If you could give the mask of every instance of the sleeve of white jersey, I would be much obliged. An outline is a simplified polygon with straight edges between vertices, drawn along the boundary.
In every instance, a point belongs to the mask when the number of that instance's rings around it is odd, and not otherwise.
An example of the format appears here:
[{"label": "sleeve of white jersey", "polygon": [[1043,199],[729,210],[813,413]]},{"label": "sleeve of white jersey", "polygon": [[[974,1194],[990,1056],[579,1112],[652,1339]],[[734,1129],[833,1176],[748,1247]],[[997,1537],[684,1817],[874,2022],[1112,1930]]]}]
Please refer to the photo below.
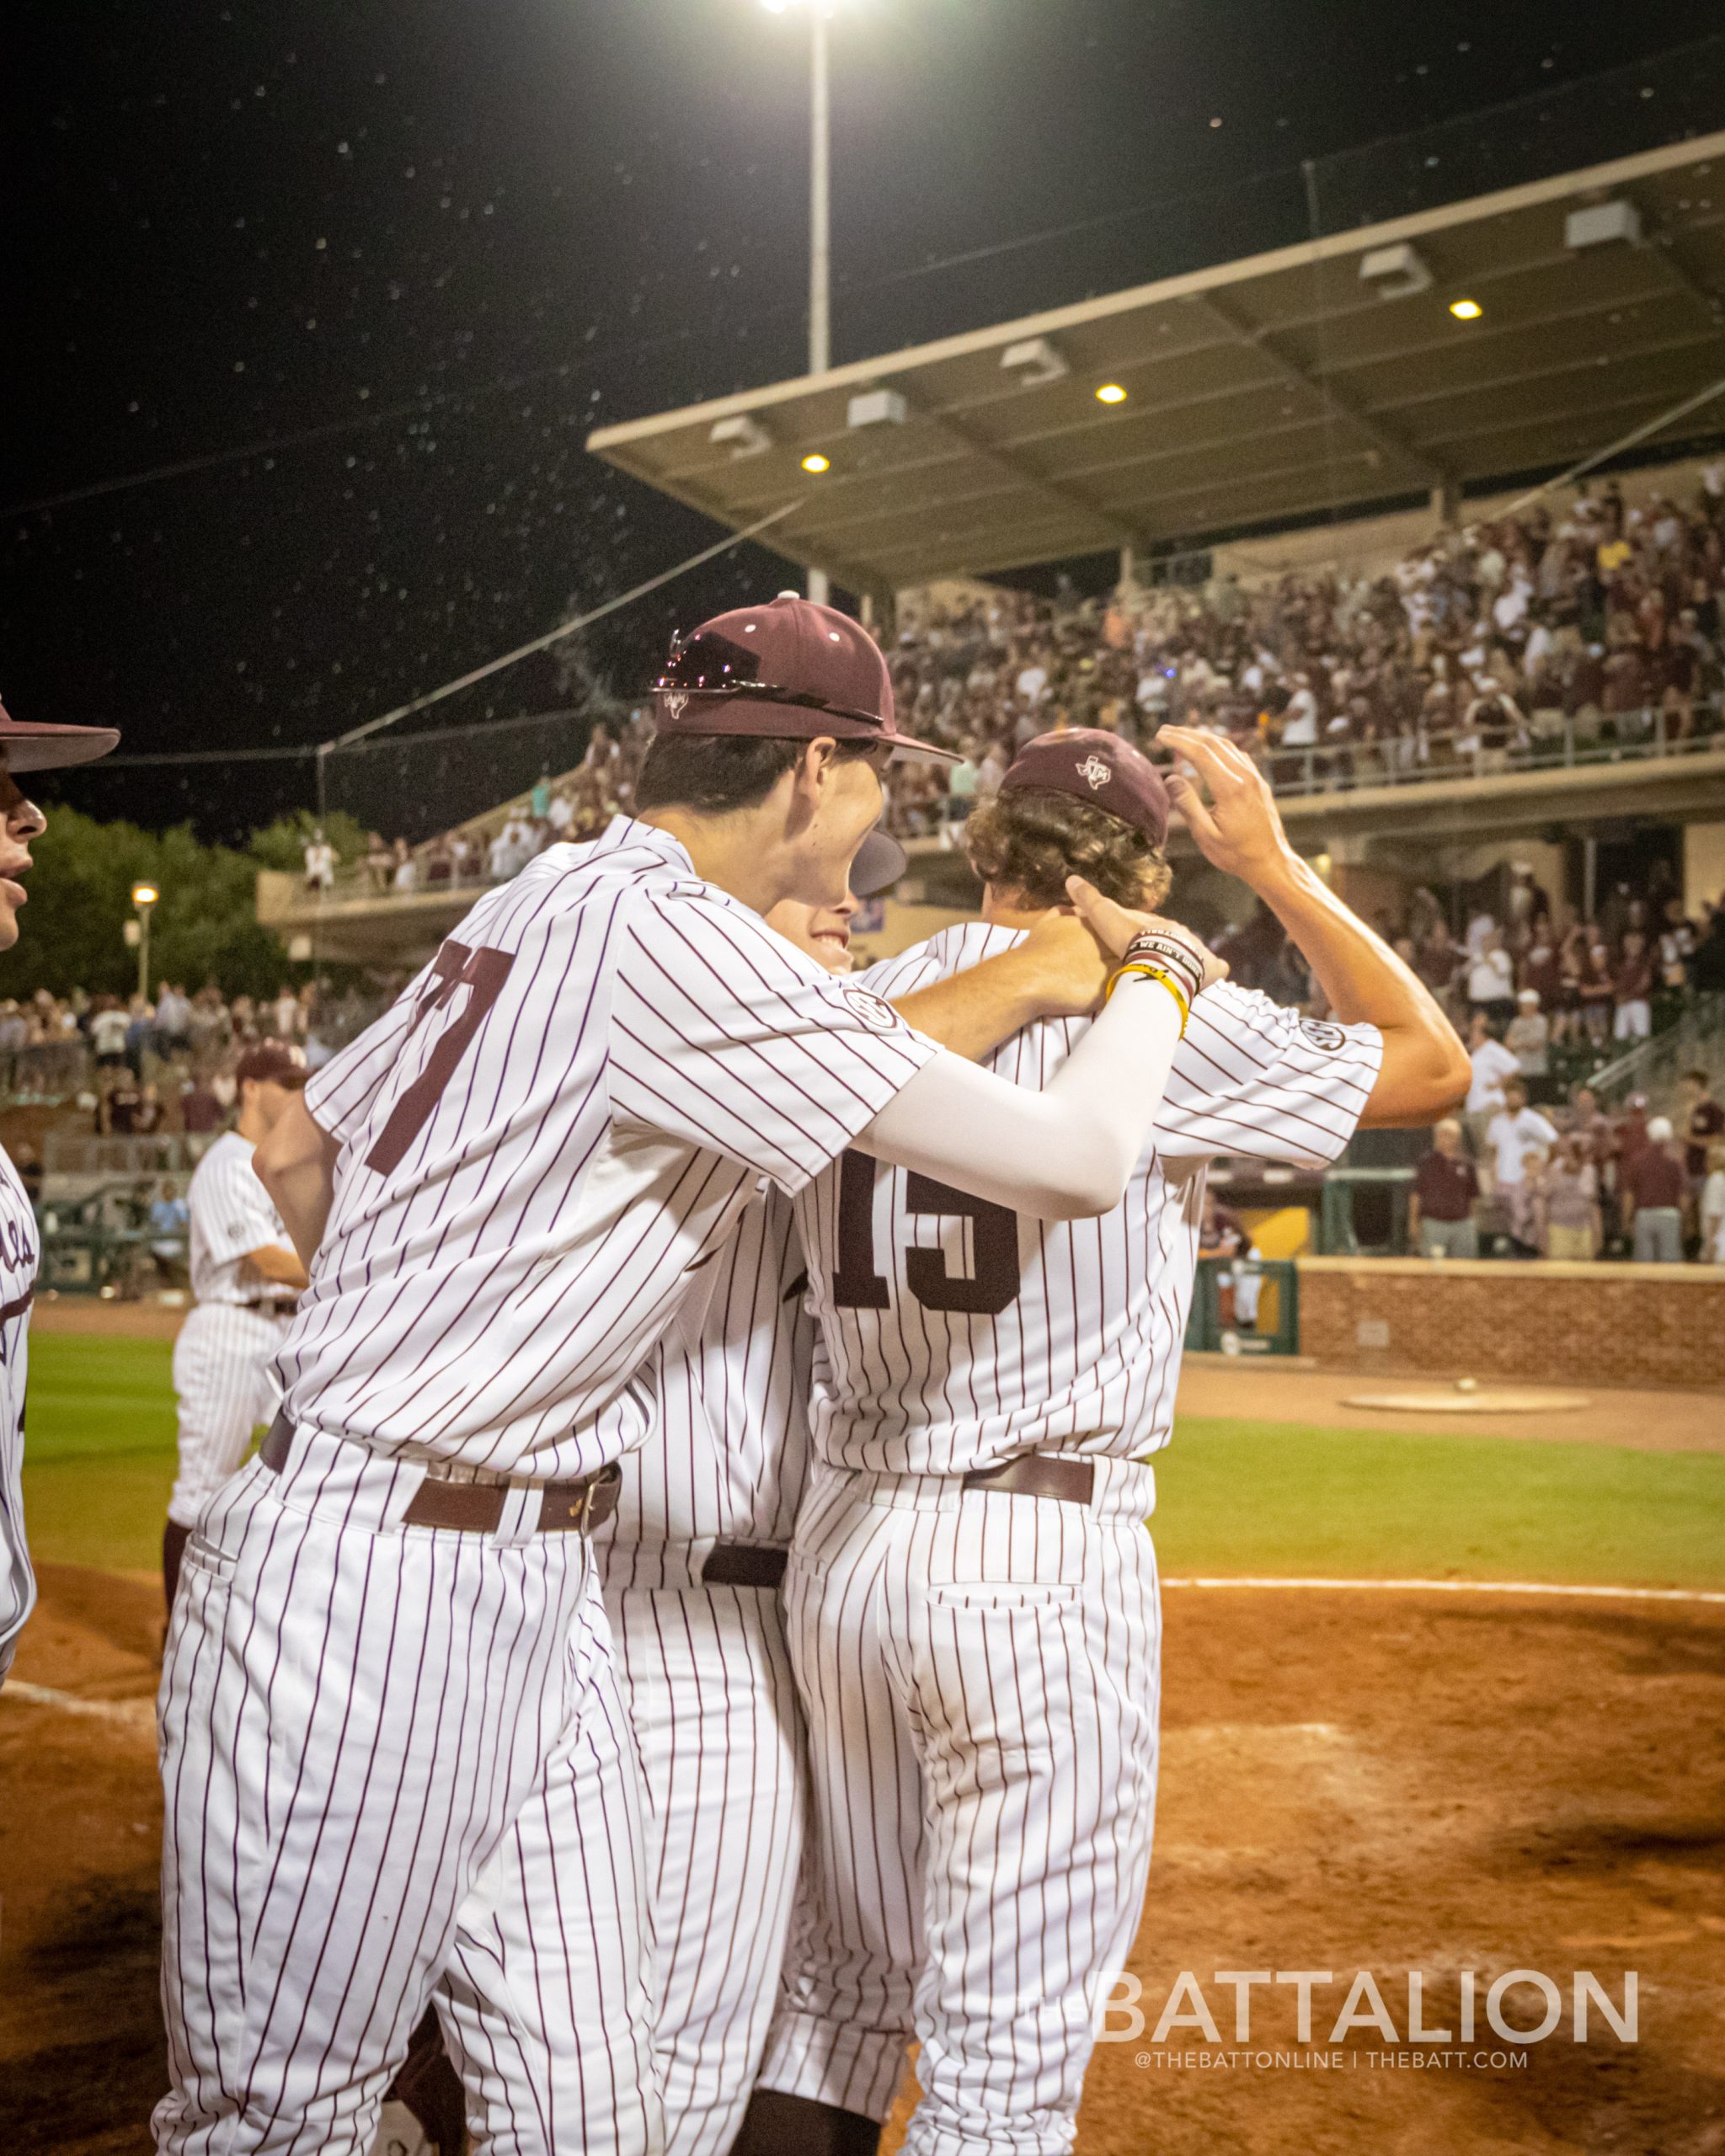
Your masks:
[{"label": "sleeve of white jersey", "polygon": [[1379,1027],[1307,1019],[1260,994],[1225,982],[1204,992],[1193,1006],[1186,1033],[1176,1054],[1155,1129],[1157,1151],[1173,1157],[1204,1158],[1229,1155],[1316,1168],[1338,1159],[1356,1130],[1381,1065],[1383,1043]]},{"label": "sleeve of white jersey", "polygon": [[429,968],[423,970],[383,1015],[309,1077],[302,1098],[313,1121],[328,1134],[343,1144],[362,1123],[380,1087],[397,1068],[403,1045],[412,1027],[419,997],[430,972]]},{"label": "sleeve of white jersey", "polygon": [[936,1046],[908,1027],[879,994],[855,982],[834,979],[748,912],[697,896],[645,896],[633,910],[613,978],[609,1086],[618,1119],[668,1134],[741,1162],[793,1194],[825,1167],[937,1052]]},{"label": "sleeve of white jersey", "polygon": [[202,1240],[213,1262],[231,1263],[260,1248],[286,1246],[286,1234],[271,1200],[248,1160],[232,1150],[209,1161],[196,1190],[198,1225]]}]

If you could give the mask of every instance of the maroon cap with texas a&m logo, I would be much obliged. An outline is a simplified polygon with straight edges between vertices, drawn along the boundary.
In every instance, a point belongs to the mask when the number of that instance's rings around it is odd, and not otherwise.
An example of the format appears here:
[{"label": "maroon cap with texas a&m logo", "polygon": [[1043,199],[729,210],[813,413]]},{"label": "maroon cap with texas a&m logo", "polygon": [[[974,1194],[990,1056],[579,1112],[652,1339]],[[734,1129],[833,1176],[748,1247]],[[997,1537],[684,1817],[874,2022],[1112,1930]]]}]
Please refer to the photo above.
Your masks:
[{"label": "maroon cap with texas a&m logo", "polygon": [[1020,750],[1001,780],[1001,791],[1034,790],[1063,792],[1100,808],[1142,834],[1157,848],[1165,844],[1170,814],[1170,798],[1161,775],[1140,750],[1115,734],[1099,729],[1076,728],[1044,734],[1032,739]]},{"label": "maroon cap with texas a&m logo", "polygon": [[676,640],[665,670],[654,684],[660,732],[689,736],[747,735],[785,739],[830,738],[878,742],[904,757],[958,762],[960,752],[907,737],[896,728],[892,686],[885,660],[871,636],[859,623],[838,611],[785,592],[770,602],[722,614]]}]

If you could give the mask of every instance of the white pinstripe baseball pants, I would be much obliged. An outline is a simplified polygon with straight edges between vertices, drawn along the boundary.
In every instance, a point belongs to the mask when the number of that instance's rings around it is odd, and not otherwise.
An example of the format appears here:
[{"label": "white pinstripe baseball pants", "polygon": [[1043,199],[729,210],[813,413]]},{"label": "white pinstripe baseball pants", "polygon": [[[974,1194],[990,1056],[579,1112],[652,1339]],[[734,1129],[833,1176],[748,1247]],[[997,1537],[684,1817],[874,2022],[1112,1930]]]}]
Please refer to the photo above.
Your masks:
[{"label": "white pinstripe baseball pants", "polygon": [[421,1471],[302,1428],[280,1476],[254,1460],[211,1501],[187,1548],[161,1687],[161,1751],[165,1789],[163,1994],[173,2088],[153,2121],[163,2156],[366,2156],[385,2090],[435,1988],[446,2042],[466,2084],[476,2148],[489,2156],[658,2155],[638,1759],[618,1690],[591,1552],[584,1536],[526,1532],[537,1494],[518,1490],[495,1536],[398,1527]]},{"label": "white pinstripe baseball pants", "polygon": [[195,1525],[205,1502],[241,1465],[256,1426],[271,1421],[280,1405],[281,1388],[274,1360],[288,1328],[289,1320],[239,1305],[200,1304],[189,1314],[175,1341],[171,1370],[178,1401],[178,1471],[168,1517],[184,1528]]},{"label": "white pinstripe baseball pants", "polygon": [[[805,1787],[802,1720],[787,1652],[778,1590],[692,1584],[607,1590],[607,1599],[647,1785],[649,1901],[659,2004],[656,2048],[664,2098],[666,2156],[724,2156],[734,2138],[764,2051],[779,1981],[803,1843]],[[694,1552],[668,1550],[652,1556],[686,1562],[693,1577]]]},{"label": "white pinstripe baseball pants", "polygon": [[1070,2150],[1098,2007],[1123,1965],[1139,1921],[1150,1861],[1156,1764],[1160,1623],[1154,1554],[1143,1520],[1154,1502],[1150,1468],[1100,1460],[1092,1506],[962,1488],[956,1480],[819,1469],[799,1519],[787,1587],[788,1636],[808,1719],[812,1794],[811,1849],[820,1889],[794,1938],[761,2084],[880,2118],[890,2109],[911,2034],[919,2041],[921,2099],[904,2143],[908,2156],[1035,2156]]}]

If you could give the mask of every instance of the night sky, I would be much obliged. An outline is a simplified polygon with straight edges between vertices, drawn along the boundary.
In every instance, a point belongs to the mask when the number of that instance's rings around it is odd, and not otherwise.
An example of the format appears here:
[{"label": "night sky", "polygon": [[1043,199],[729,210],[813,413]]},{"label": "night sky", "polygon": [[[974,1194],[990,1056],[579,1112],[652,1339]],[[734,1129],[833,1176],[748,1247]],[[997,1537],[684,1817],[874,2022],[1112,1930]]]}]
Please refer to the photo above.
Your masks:
[{"label": "night sky", "polygon": [[[5,13],[7,428],[0,468],[0,691],[14,716],[119,723],[135,753],[319,741],[467,668],[708,542],[713,528],[593,463],[581,446],[590,427],[801,371],[806,280],[806,25],[741,0],[13,0]],[[835,42],[835,360],[843,360],[1301,236],[1308,157],[1337,222],[1402,208],[1389,157],[1346,157],[1357,147],[1642,59],[1718,28],[1714,5],[1407,4],[1327,0],[841,0]],[[90,810],[229,835],[310,796],[308,766],[260,763],[67,775],[57,794]],[[672,624],[793,579],[782,563],[745,551],[635,609],[595,639],[595,659],[627,690],[649,671]],[[439,712],[440,726],[545,709],[558,699],[549,664],[534,661]],[[1452,130],[1423,184],[1461,195],[1498,180],[1487,130]],[[277,443],[207,469],[45,510],[27,506],[132,473]],[[1588,161],[1587,140],[1545,170]]]}]

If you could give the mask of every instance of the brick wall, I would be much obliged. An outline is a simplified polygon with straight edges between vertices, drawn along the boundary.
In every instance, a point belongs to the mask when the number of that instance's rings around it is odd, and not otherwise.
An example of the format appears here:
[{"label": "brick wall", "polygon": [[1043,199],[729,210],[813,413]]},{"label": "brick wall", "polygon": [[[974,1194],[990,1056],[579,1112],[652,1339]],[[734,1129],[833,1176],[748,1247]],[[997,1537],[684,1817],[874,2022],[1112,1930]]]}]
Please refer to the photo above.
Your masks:
[{"label": "brick wall", "polygon": [[1725,1267],[1327,1258],[1306,1258],[1299,1263],[1301,1352],[1327,1366],[1365,1370],[1395,1369],[1545,1383],[1725,1388]]}]

